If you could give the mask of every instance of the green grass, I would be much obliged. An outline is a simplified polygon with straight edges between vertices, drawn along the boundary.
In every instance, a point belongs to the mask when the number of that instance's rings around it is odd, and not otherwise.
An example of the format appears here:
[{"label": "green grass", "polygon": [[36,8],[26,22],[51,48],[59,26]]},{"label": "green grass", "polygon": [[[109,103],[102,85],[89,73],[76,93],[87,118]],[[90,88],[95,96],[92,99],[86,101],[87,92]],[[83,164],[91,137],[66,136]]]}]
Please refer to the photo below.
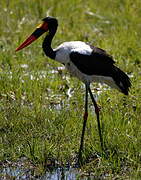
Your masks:
[{"label": "green grass", "polygon": [[[131,179],[141,179],[141,112],[141,59],[141,32],[140,13],[141,15],[140,0],[125,0],[119,1],[107,0],[89,0],[85,1],[79,0],[63,0],[33,1],[1,0],[0,5],[0,104],[0,160],[15,160],[22,156],[26,156],[42,168],[48,158],[55,159],[64,164],[68,162],[73,162],[78,151],[83,119],[84,101],[84,88],[81,82],[74,78],[70,77],[67,71],[56,69],[62,65],[47,58],[42,51],[41,44],[44,37],[40,38],[36,43],[18,53],[14,53],[16,48],[34,29],[41,19],[48,15],[57,17],[59,21],[59,27],[56,35],[53,41],[53,47],[55,47],[64,41],[77,40],[81,40],[102,48],[112,55],[117,62],[117,66],[126,72],[131,76],[132,86],[129,96],[125,96],[113,89],[103,90],[98,97],[98,102],[102,107],[100,116],[103,126],[104,141],[107,148],[106,152],[107,156],[102,157],[98,162],[94,159],[83,166],[83,171],[92,172],[98,176],[107,172],[110,178],[115,177],[120,178],[125,177]],[[89,116],[85,140],[85,150],[83,155],[86,159],[94,154],[101,153],[96,120],[90,100]],[[68,89],[72,89],[72,97],[68,96]],[[93,88],[98,87],[98,84],[93,84]]]}]

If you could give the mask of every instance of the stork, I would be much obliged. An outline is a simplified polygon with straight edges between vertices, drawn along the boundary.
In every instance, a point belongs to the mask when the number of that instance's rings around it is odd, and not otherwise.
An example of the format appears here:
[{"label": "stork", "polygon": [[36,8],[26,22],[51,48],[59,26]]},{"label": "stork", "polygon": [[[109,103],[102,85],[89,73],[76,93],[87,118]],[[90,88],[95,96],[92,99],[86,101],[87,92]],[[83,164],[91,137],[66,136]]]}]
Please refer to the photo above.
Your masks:
[{"label": "stork", "polygon": [[100,48],[93,46],[81,41],[75,41],[65,42],[60,45],[53,50],[51,46],[52,40],[57,30],[58,22],[56,18],[50,16],[43,19],[42,22],[30,36],[15,50],[18,51],[22,49],[30,44],[37,39],[43,34],[48,31],[48,33],[43,41],[42,46],[44,52],[46,56],[63,64],[69,72],[80,80],[85,84],[85,108],[83,124],[82,132],[81,136],[80,145],[78,156],[78,163],[81,164],[82,162],[82,155],[83,149],[84,137],[88,115],[88,92],[92,100],[94,106],[97,119],[99,136],[102,150],[103,150],[103,137],[102,137],[100,121],[99,116],[99,112],[100,110],[92,93],[90,86],[91,82],[96,82],[105,83],[111,87],[116,89],[123,93],[123,94],[128,95],[129,89],[131,87],[131,83],[129,78],[122,70],[115,66],[115,62],[111,56],[104,50]]}]

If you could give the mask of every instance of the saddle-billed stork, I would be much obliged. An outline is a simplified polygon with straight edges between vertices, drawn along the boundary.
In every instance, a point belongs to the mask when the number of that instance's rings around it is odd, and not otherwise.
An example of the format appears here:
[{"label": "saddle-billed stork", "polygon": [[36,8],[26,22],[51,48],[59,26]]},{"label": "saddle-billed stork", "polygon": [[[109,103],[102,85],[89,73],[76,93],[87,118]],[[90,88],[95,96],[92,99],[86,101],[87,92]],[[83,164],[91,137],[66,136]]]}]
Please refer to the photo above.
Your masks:
[{"label": "saddle-billed stork", "polygon": [[90,87],[90,82],[96,82],[105,83],[111,87],[118,89],[121,92],[126,95],[128,95],[129,90],[131,83],[129,78],[124,72],[114,65],[114,61],[112,57],[104,50],[100,48],[92,46],[84,42],[80,41],[72,41],[63,43],[55,49],[51,47],[52,40],[56,32],[58,26],[58,22],[56,18],[52,17],[47,17],[42,20],[43,21],[29,37],[15,50],[18,51],[30,44],[38,38],[44,33],[48,31],[48,33],[45,38],[43,42],[42,47],[44,52],[48,57],[57,61],[63,64],[72,75],[75,76],[85,84],[86,91],[85,100],[85,109],[83,125],[79,151],[78,158],[78,163],[81,164],[82,160],[82,154],[84,138],[85,131],[88,114],[88,92],[92,100],[94,106],[97,119],[100,142],[103,150],[103,141],[99,117],[99,108],[95,100]]}]

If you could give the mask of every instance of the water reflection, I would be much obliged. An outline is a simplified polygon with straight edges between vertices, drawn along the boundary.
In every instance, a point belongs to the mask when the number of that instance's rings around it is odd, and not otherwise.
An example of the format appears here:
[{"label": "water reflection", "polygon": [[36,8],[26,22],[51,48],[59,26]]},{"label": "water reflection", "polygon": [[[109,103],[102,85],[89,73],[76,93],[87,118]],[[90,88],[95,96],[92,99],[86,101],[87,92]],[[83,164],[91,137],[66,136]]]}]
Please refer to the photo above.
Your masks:
[{"label": "water reflection", "polygon": [[43,180],[73,180],[77,179],[78,175],[78,173],[79,173],[77,169],[71,168],[67,169],[63,168],[57,168],[57,169],[51,172],[46,172],[46,174],[40,179]]}]

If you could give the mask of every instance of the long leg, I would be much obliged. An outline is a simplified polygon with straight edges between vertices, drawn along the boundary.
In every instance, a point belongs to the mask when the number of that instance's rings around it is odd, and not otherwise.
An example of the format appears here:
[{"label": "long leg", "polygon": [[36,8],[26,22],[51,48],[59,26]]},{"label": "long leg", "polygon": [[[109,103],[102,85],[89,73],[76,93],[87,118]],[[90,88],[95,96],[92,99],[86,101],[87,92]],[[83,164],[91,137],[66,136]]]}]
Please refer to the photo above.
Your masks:
[{"label": "long leg", "polygon": [[97,104],[91,91],[90,86],[88,88],[89,93],[93,103],[95,110],[95,111],[97,118],[98,129],[100,140],[101,146],[102,152],[103,150],[103,139],[101,131],[101,127],[100,123],[99,112],[100,110]]},{"label": "long leg", "polygon": [[84,137],[86,126],[86,124],[88,116],[88,91],[89,85],[87,84],[85,84],[86,89],[85,100],[85,108],[84,117],[83,126],[81,138],[79,151],[78,158],[78,164],[81,165],[82,163],[82,154],[84,141]]}]

